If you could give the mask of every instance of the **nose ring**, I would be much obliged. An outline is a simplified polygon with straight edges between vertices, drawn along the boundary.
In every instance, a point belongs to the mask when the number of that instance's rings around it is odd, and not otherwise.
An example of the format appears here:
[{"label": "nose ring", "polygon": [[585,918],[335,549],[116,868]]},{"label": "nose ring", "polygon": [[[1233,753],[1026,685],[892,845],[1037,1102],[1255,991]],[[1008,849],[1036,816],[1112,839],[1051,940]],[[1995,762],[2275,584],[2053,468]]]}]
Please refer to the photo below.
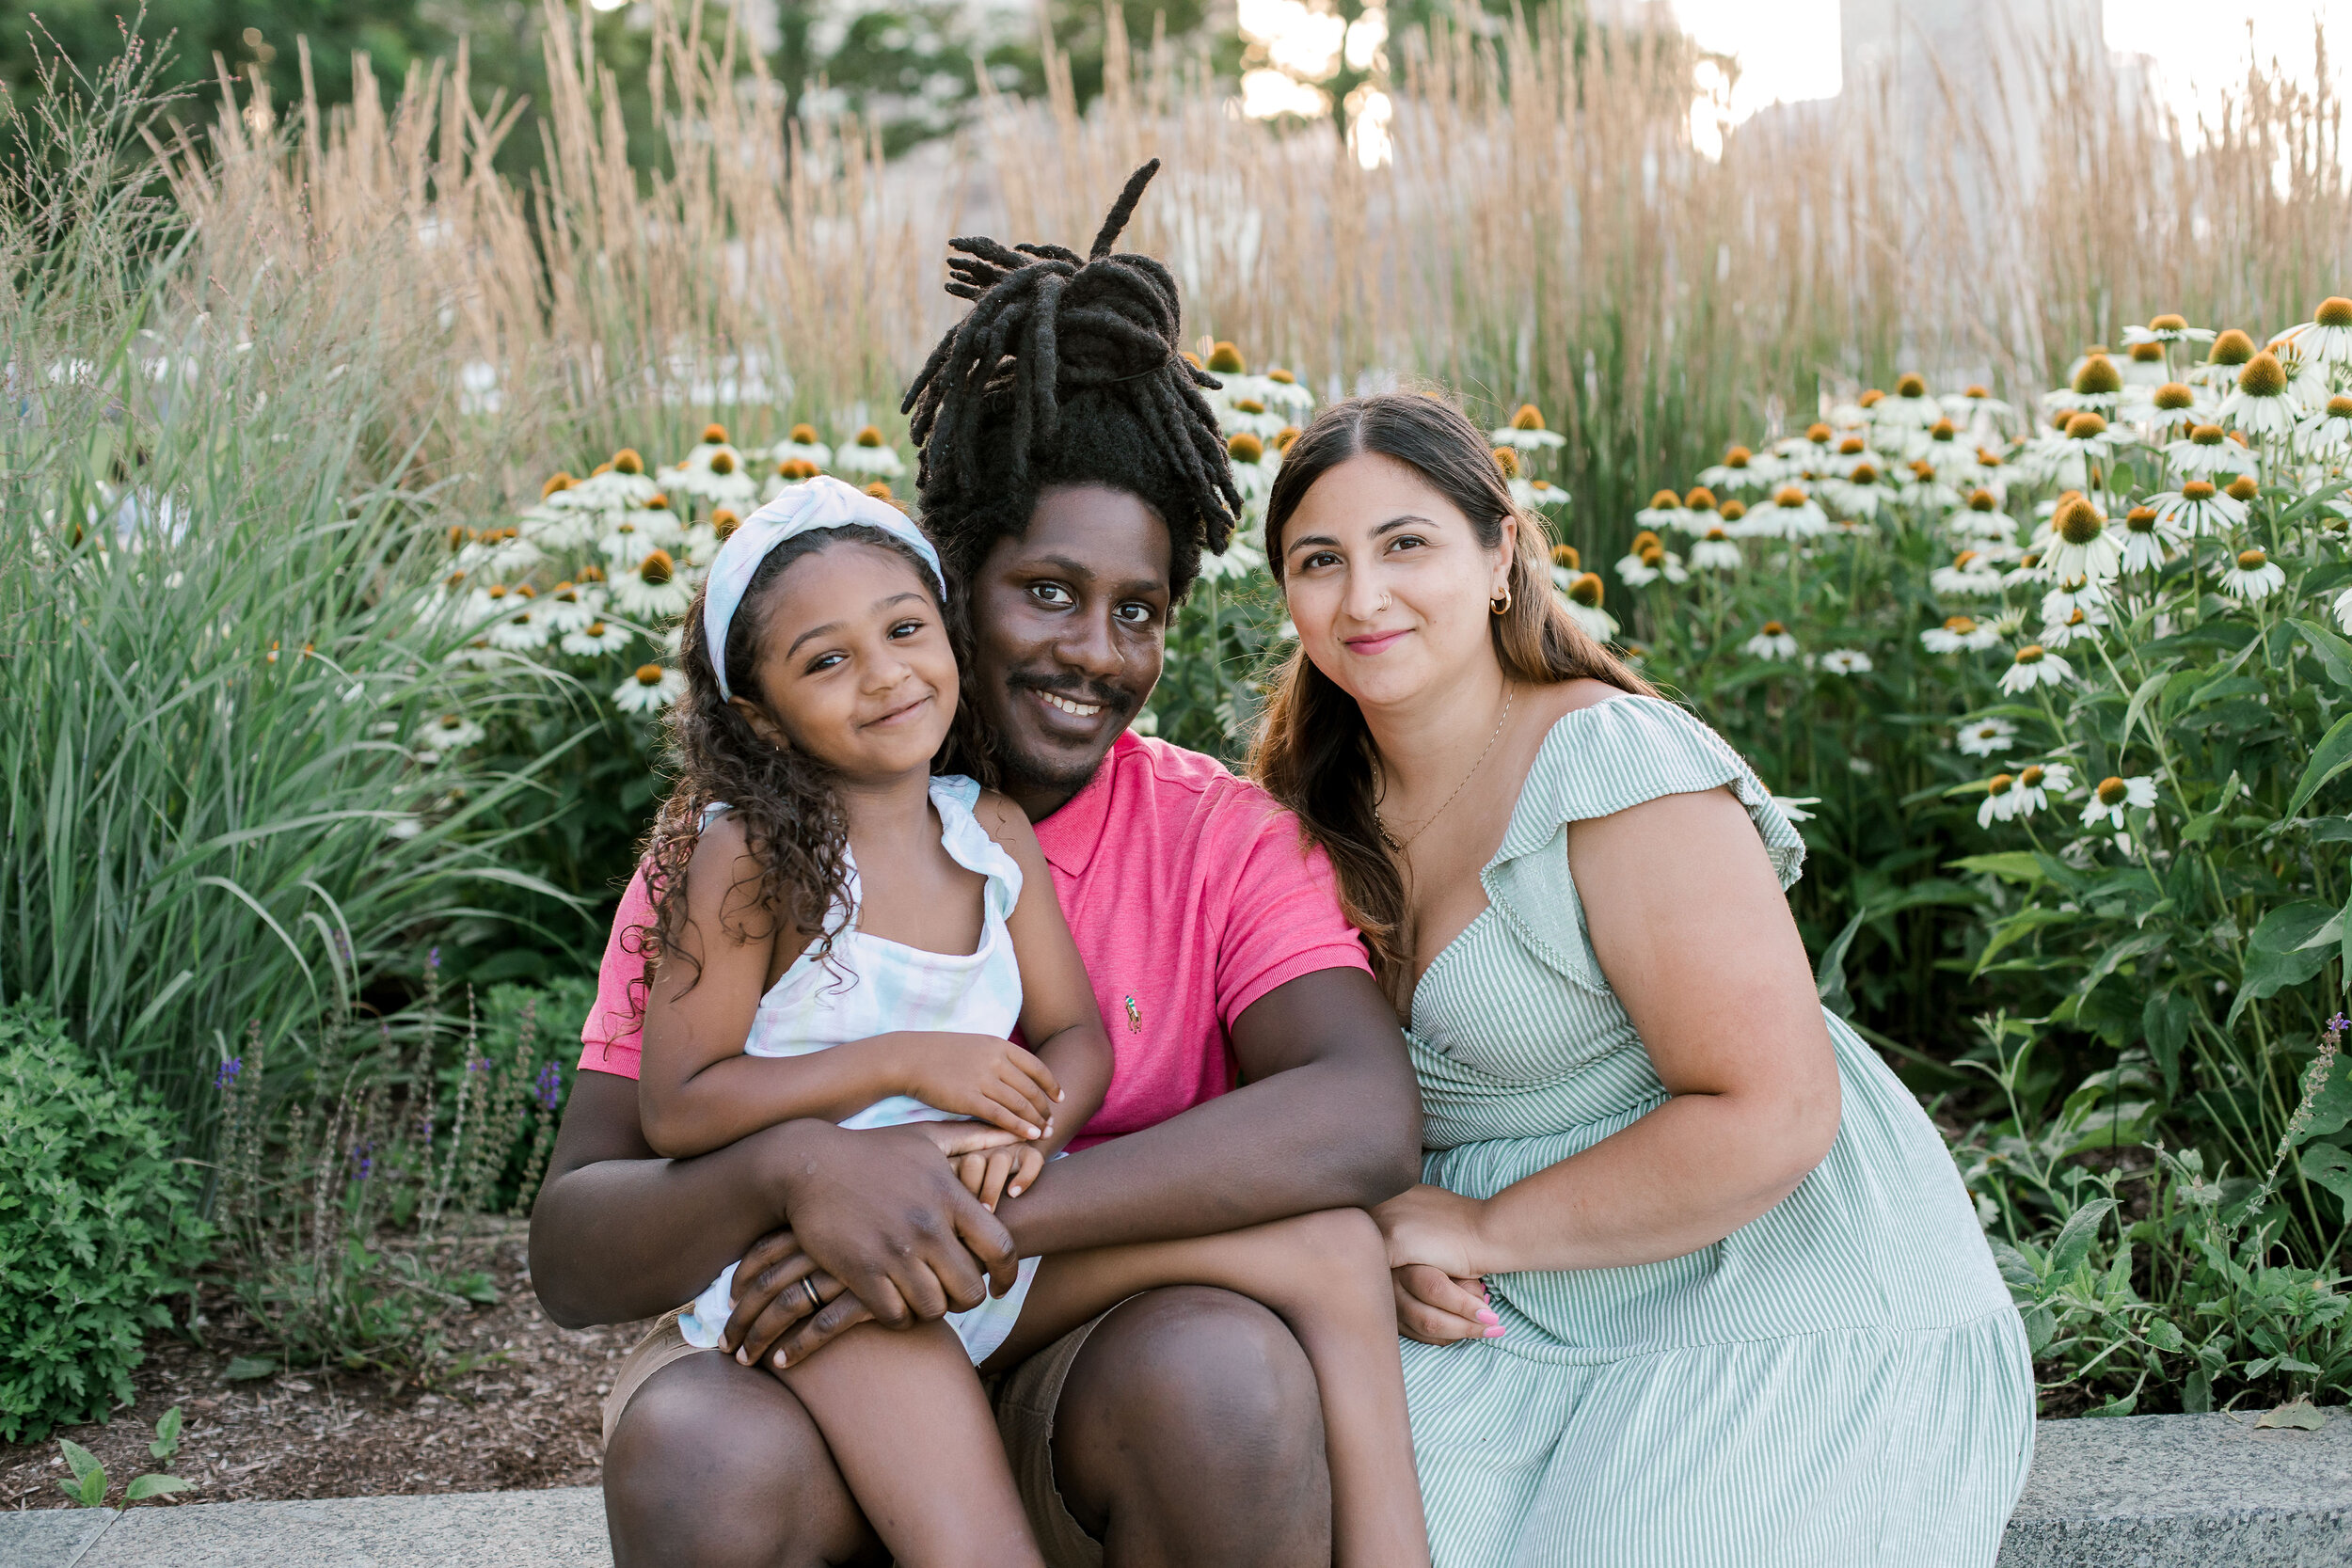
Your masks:
[{"label": "nose ring", "polygon": [[1385,611],[1391,605],[1391,594],[1384,592],[1381,597],[1377,609]]}]

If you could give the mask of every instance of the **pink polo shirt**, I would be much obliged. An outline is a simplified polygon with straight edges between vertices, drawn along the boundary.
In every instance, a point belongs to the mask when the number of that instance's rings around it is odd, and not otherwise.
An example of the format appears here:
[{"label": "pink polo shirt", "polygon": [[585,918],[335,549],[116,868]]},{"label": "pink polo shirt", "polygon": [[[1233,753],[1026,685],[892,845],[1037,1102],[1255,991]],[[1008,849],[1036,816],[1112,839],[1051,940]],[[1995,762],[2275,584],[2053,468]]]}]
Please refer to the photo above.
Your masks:
[{"label": "pink polo shirt", "polygon": [[[1308,973],[1335,968],[1370,969],[1360,940],[1341,913],[1332,872],[1322,851],[1303,846],[1295,818],[1211,757],[1128,733],[1120,736],[1094,778],[1062,808],[1035,826],[1057,896],[1093,985],[1114,1052],[1114,1075],[1104,1105],[1072,1145],[1076,1148],[1156,1124],[1234,1087],[1235,1066],[1228,1035],[1232,1022],[1267,992]],[[596,1001],[583,1028],[580,1069],[637,1077],[642,1026],[643,962],[627,932],[653,919],[642,868],[624,894],[602,962]]]}]

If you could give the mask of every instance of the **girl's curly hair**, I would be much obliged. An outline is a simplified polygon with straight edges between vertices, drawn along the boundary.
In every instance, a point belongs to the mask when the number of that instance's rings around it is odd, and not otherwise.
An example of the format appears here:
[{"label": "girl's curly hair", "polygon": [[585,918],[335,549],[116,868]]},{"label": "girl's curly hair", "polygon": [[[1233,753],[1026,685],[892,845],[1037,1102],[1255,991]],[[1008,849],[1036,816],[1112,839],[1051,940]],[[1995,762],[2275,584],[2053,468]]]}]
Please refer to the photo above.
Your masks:
[{"label": "girl's curly hair", "polygon": [[[648,985],[661,957],[674,951],[686,918],[688,869],[709,807],[724,806],[743,827],[749,854],[758,868],[755,905],[781,927],[813,934],[824,958],[846,920],[848,824],[829,768],[798,749],[763,740],[721,691],[705,636],[706,592],[698,590],[683,620],[680,662],[687,689],[667,714],[667,755],[675,782],[651,831],[643,859],[656,918],[623,934],[644,959]],[[727,631],[724,652],[729,689],[756,700],[758,657],[772,587],[794,563],[841,544],[859,543],[887,549],[906,561],[946,620],[930,570],[910,546],[875,527],[853,525],[796,535],[771,550],[753,574]],[[949,745],[961,753],[979,754],[964,735],[972,709],[960,703]],[[634,1010],[642,1014],[644,997],[633,996]],[[959,670],[967,663],[958,638]]]}]

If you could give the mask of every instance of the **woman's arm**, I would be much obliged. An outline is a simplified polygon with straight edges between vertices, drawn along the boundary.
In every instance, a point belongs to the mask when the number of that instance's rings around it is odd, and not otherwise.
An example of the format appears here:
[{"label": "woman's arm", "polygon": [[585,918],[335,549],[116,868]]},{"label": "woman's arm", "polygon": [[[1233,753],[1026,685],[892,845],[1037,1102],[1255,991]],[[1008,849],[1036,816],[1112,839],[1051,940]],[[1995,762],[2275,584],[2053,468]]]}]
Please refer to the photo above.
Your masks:
[{"label": "woman's arm", "polygon": [[1021,1032],[1057,1082],[1061,1092],[1038,1149],[1048,1158],[1061,1149],[1100,1108],[1112,1077],[1113,1055],[1089,979],[1054,891],[1049,870],[1028,819],[1015,803],[991,790],[978,801],[976,816],[1022,869],[1024,891],[1007,923],[1020,970],[1023,990]]},{"label": "woman's arm", "polygon": [[1597,957],[1673,1099],[1616,1134],[1480,1202],[1422,1185],[1381,1207],[1394,1264],[1428,1264],[1459,1278],[1512,1271],[1608,1268],[1677,1258],[1721,1240],[1783,1200],[1826,1155],[1839,1129],[1838,1070],[1801,938],[1752,821],[1727,790],[1672,795],[1568,828],[1568,847]]}]

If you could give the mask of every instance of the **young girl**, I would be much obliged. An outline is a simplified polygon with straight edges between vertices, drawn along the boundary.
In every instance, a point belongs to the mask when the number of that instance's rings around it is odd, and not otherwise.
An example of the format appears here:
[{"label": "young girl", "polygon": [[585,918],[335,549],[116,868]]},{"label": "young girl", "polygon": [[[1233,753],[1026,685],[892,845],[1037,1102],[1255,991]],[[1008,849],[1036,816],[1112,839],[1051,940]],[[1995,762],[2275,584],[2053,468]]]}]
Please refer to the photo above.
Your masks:
[{"label": "young girl", "polygon": [[[957,716],[958,670],[941,610],[945,586],[933,548],[900,513],[838,481],[822,477],[787,489],[726,539],[686,621],[682,657],[688,687],[671,720],[680,779],[654,831],[657,964],[645,1020],[640,1109],[647,1139],[664,1156],[693,1156],[784,1120],[820,1116],[855,1128],[925,1123],[971,1192],[991,1206],[1027,1188],[1099,1105],[1110,1081],[1111,1049],[1030,824],[1015,805],[969,780],[930,772]],[[883,1542],[905,1568],[985,1560],[1042,1566],[974,1367],[1009,1367],[1138,1290],[1186,1283],[1220,1286],[1262,1300],[1297,1334],[1320,1383],[1333,1493],[1335,1561],[1346,1567],[1428,1563],[1385,1256],[1369,1217],[1353,1211],[1302,1216],[1226,1235],[1023,1260],[1014,1288],[969,1311],[899,1332],[866,1323],[780,1375],[818,1424],[848,1484]],[[690,1342],[714,1346],[731,1310],[731,1268],[680,1319]]]}]

